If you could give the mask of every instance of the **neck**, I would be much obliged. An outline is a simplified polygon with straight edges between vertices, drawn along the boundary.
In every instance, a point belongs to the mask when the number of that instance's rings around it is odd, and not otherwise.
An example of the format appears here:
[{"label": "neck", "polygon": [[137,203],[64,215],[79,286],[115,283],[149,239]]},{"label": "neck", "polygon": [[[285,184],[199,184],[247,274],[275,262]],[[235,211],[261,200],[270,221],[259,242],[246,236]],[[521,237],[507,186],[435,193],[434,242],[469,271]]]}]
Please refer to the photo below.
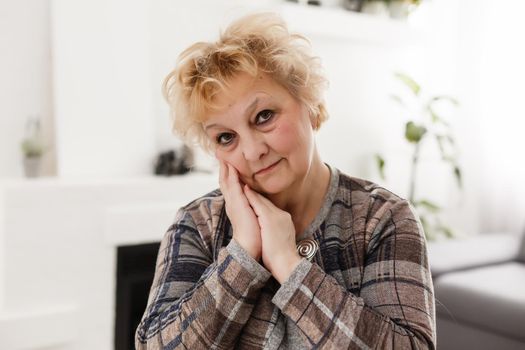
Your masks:
[{"label": "neck", "polygon": [[330,170],[321,160],[316,152],[311,166],[303,180],[293,184],[287,191],[267,196],[277,207],[290,213],[296,230],[296,235],[300,235],[308,226],[315,217],[322,205],[324,197],[328,188],[330,177]]}]

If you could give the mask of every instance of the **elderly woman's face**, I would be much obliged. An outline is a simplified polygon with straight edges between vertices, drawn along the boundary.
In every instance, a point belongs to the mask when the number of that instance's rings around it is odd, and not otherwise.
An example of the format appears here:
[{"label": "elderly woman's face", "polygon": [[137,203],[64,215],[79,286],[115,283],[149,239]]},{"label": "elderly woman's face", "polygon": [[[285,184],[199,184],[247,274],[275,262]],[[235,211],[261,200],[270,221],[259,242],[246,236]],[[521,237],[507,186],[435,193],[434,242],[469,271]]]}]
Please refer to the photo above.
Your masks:
[{"label": "elderly woman's face", "polygon": [[312,124],[307,109],[285,89],[274,81],[267,75],[261,74],[254,78],[244,73],[233,79],[228,90],[217,95],[215,101],[222,107],[217,111],[210,112],[203,125],[208,136],[216,146],[215,156],[219,159],[228,162],[238,170],[242,181],[261,193],[273,194],[281,192],[304,179],[310,168],[315,150]]}]

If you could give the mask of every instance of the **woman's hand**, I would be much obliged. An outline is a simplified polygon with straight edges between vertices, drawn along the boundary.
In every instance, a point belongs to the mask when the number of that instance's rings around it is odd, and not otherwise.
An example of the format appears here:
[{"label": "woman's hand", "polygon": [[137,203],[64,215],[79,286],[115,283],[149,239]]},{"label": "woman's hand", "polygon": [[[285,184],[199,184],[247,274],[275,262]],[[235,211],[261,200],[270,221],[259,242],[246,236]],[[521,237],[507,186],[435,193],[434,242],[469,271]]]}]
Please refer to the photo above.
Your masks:
[{"label": "woman's hand", "polygon": [[220,188],[225,200],[226,212],[233,228],[233,237],[239,245],[245,249],[255,260],[260,261],[262,253],[262,246],[260,228],[257,218],[246,197],[242,189],[242,185],[239,180],[238,172],[233,166],[223,161],[219,160],[220,166],[219,180]]},{"label": "woman's hand", "polygon": [[300,263],[301,259],[296,250],[296,239],[295,228],[290,214],[275,206],[271,201],[260,194],[254,191],[246,185],[244,185],[244,192],[249,203],[257,216],[258,223],[261,231],[262,247],[262,259],[265,266],[272,274],[277,281],[282,284],[289,276],[295,268]]}]

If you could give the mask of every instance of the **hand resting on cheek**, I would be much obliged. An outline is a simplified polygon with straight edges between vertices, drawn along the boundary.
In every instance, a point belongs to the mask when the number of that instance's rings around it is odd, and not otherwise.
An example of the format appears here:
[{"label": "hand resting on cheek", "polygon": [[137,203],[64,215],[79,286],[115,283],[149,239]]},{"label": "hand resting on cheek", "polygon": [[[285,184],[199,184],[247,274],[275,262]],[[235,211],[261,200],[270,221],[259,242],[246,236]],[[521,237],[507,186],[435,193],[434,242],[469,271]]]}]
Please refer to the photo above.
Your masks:
[{"label": "hand resting on cheek", "polygon": [[233,231],[233,239],[253,257],[257,261],[261,260],[262,250],[261,236],[259,224],[257,218],[246,197],[243,191],[238,172],[232,165],[220,160],[219,182],[220,188],[225,200],[226,212],[229,219],[232,225]]},{"label": "hand resting on cheek", "polygon": [[253,257],[258,261],[262,256],[262,262],[278,282],[283,283],[299,263],[301,259],[296,250],[296,237],[294,225],[290,214],[274,205],[270,200],[255,191],[245,184],[240,183],[238,171],[230,164],[220,161],[220,186],[225,199],[227,214],[232,224],[233,230],[233,238]]}]

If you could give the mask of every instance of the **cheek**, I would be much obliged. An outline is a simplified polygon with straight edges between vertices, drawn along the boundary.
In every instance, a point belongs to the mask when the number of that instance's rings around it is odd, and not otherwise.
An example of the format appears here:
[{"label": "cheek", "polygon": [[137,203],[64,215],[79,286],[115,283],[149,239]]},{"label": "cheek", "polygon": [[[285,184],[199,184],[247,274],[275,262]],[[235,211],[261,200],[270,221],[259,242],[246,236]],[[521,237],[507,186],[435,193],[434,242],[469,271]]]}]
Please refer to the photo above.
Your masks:
[{"label": "cheek", "polygon": [[237,170],[240,175],[241,180],[245,183],[250,184],[248,179],[243,174],[249,173],[246,167],[246,163],[243,161],[242,156],[239,156],[238,152],[228,152],[217,150],[215,154],[216,159],[223,161],[232,165]]},{"label": "cheek", "polygon": [[305,150],[304,148],[307,144],[307,136],[303,130],[295,124],[287,121],[281,123],[276,129],[274,133],[274,137],[272,141],[273,148],[277,151],[281,153],[289,153],[295,150]]},{"label": "cheek", "polygon": [[230,164],[236,168],[237,170],[241,170],[239,168],[239,164],[238,160],[237,160],[234,152],[229,152],[223,151],[219,149],[220,150],[216,150],[215,155],[216,159],[223,161]]}]

